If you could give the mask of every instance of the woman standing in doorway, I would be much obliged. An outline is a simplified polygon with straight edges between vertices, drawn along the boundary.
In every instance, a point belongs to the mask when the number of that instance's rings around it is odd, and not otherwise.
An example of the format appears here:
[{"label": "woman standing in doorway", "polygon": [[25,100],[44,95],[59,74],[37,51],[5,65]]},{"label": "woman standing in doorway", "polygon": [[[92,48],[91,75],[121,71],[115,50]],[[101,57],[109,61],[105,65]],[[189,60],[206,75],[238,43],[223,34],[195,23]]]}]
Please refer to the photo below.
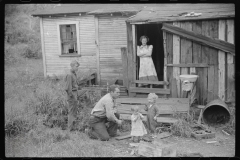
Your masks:
[{"label": "woman standing in doorway", "polygon": [[140,41],[142,44],[141,46],[137,46],[137,56],[141,57],[140,58],[139,78],[139,80],[145,80],[154,81],[158,81],[157,75],[153,61],[151,55],[152,55],[152,51],[153,47],[152,45],[147,45],[147,43],[149,40],[149,38],[148,37],[143,35],[143,36],[140,37]]}]

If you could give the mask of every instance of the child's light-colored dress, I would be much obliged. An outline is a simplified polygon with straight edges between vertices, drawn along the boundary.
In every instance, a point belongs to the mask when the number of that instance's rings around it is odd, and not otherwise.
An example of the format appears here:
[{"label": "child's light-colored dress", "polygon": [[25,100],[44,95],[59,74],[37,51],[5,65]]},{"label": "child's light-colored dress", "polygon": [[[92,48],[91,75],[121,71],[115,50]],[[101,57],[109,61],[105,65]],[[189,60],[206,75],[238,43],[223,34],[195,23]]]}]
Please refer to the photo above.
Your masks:
[{"label": "child's light-colored dress", "polygon": [[[131,132],[131,136],[142,136],[148,133],[147,132],[147,131],[141,119],[137,117],[139,116],[137,115],[132,114],[131,117],[131,121],[132,123],[131,128],[132,126]],[[139,114],[143,119],[143,116],[140,112]],[[137,121],[134,121],[135,120]]]}]

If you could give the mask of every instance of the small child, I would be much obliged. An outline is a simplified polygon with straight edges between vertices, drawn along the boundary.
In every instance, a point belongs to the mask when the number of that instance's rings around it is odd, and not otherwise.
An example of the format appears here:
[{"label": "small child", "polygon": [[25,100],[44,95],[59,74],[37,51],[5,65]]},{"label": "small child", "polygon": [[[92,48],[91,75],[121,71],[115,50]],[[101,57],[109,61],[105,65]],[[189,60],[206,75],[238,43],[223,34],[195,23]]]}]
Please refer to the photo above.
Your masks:
[{"label": "small child", "polygon": [[145,108],[145,109],[147,112],[147,127],[150,132],[154,134],[156,134],[157,120],[158,114],[159,116],[159,111],[157,106],[156,101],[158,98],[158,97],[155,93],[151,93],[149,94],[148,95],[148,104]]},{"label": "small child", "polygon": [[137,106],[135,106],[130,109],[134,112],[133,113],[131,116],[131,134],[133,142],[138,142],[140,141],[140,137],[148,133],[147,132],[147,131],[142,121],[144,117],[140,112],[139,114],[139,107]]}]

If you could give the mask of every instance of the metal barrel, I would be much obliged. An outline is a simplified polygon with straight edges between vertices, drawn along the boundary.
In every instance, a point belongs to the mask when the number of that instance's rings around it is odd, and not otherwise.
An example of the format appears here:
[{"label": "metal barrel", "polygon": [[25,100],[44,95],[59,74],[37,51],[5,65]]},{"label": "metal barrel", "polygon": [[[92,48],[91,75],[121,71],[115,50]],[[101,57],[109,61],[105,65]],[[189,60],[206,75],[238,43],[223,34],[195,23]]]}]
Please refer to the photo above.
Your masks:
[{"label": "metal barrel", "polygon": [[223,125],[227,124],[230,120],[230,112],[228,107],[226,103],[219,99],[217,99],[208,103],[203,110],[202,115],[202,119],[204,123],[209,125],[212,126]]}]

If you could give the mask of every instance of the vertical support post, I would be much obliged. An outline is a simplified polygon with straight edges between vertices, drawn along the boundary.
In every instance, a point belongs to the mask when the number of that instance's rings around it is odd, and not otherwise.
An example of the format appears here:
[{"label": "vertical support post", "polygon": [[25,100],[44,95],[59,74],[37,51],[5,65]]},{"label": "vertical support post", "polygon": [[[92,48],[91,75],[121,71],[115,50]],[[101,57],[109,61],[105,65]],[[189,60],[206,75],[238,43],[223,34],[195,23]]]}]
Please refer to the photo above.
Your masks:
[{"label": "vertical support post", "polygon": [[[219,85],[218,95],[221,100],[225,101],[225,89],[226,91],[225,82],[225,70],[226,60],[225,55],[226,53],[220,50],[218,52],[218,68]],[[225,40],[225,32],[226,24],[226,20],[219,20],[219,39],[221,40]]]},{"label": "vertical support post", "polygon": [[41,40],[41,46],[42,50],[43,64],[44,76],[46,79],[47,74],[46,63],[45,48],[44,42],[44,38],[43,23],[43,18],[40,17],[40,26]]},{"label": "vertical support post", "polygon": [[[179,64],[180,62],[180,37],[176,35],[173,35],[173,64]],[[180,81],[179,77],[180,73],[180,68],[178,67],[173,67],[173,78],[176,79],[177,85],[177,93],[179,99],[180,97]],[[180,27],[180,23],[178,22],[173,22],[173,25],[176,26]]]},{"label": "vertical support post", "polygon": [[97,67],[96,65],[97,69],[97,83],[100,84],[100,69],[99,60],[100,62],[99,56],[100,58],[99,52],[100,54],[99,49],[99,32],[98,27],[99,29],[98,24],[98,18],[96,17],[94,18],[95,22],[95,41],[96,49],[96,53]]}]

